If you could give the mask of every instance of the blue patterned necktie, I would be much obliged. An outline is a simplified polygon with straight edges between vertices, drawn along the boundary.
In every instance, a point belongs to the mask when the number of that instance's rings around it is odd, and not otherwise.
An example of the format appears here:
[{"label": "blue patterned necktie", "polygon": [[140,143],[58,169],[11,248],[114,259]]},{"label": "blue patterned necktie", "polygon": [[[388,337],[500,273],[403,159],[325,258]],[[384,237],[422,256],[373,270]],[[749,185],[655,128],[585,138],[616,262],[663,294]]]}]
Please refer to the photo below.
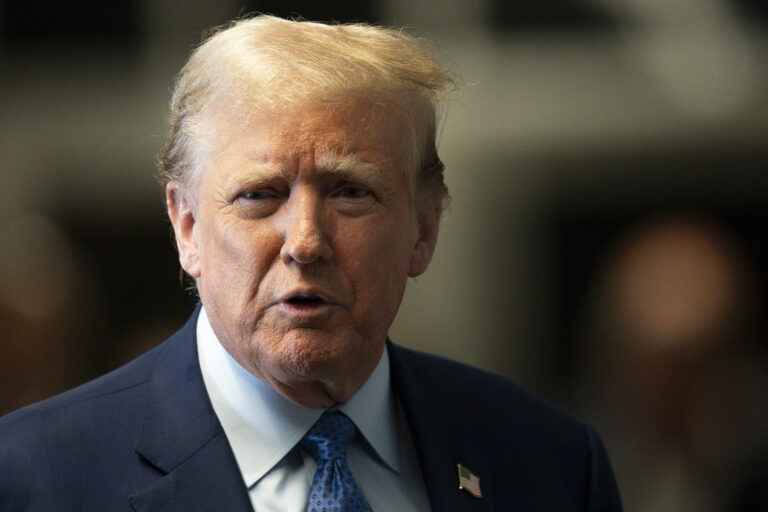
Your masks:
[{"label": "blue patterned necktie", "polygon": [[352,421],[340,411],[326,411],[305,436],[300,443],[302,447],[311,454],[318,464],[309,495],[306,512],[372,512],[371,508],[357,485],[346,460],[346,446],[356,433],[357,429]]}]

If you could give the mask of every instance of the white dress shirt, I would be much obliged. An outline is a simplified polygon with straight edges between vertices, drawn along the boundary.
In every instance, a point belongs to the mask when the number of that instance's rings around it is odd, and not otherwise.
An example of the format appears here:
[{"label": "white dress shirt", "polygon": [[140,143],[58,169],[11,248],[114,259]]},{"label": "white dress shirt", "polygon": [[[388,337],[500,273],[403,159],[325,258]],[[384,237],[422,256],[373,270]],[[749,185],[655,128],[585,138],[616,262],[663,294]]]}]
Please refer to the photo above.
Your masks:
[{"label": "white dress shirt", "polygon": [[[205,310],[201,309],[197,325],[197,340],[199,360],[206,389],[232,449],[256,512],[304,511],[317,464],[311,456],[297,445],[324,410],[304,408],[284,398],[268,385],[240,366],[220,344],[210,325]],[[356,436],[348,447],[348,463],[357,482],[374,511],[429,511],[428,499],[405,418],[391,391],[388,355],[386,349],[376,368],[357,392],[345,403],[338,406],[356,425],[361,435]]]}]

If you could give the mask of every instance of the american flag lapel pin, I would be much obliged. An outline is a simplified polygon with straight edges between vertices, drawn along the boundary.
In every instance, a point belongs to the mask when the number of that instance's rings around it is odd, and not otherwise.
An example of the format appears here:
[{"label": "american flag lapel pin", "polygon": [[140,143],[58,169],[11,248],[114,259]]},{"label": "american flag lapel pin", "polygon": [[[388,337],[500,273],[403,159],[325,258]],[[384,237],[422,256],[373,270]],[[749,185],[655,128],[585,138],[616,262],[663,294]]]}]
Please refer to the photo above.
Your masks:
[{"label": "american flag lapel pin", "polygon": [[457,465],[459,482],[459,489],[464,490],[476,498],[481,498],[483,497],[480,486],[480,480],[478,476],[473,473],[467,468],[458,463]]}]

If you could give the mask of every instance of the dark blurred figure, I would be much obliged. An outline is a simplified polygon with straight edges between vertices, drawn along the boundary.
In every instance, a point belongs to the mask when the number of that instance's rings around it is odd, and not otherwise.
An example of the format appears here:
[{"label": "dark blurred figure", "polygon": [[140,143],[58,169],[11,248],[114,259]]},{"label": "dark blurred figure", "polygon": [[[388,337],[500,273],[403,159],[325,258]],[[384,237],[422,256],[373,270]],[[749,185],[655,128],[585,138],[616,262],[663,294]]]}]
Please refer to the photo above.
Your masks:
[{"label": "dark blurred figure", "polygon": [[[669,215],[647,220],[627,232],[609,251],[589,296],[588,312],[583,320],[581,334],[589,347],[581,364],[580,399],[606,436],[609,448],[615,453],[617,476],[627,511],[723,511],[723,510],[758,510],[747,507],[747,498],[741,499],[743,506],[734,504],[756,476],[747,470],[759,447],[764,446],[767,421],[765,397],[768,390],[765,351],[756,343],[758,304],[754,276],[741,244],[716,222],[692,215]],[[602,397],[589,390],[606,390]],[[756,496],[748,507],[758,506]]]},{"label": "dark blurred figure", "polygon": [[4,413],[47,397],[79,382],[82,369],[83,340],[88,339],[90,331],[94,326],[93,313],[96,309],[91,281],[66,235],[54,220],[43,215],[28,213],[0,221],[0,416]]}]

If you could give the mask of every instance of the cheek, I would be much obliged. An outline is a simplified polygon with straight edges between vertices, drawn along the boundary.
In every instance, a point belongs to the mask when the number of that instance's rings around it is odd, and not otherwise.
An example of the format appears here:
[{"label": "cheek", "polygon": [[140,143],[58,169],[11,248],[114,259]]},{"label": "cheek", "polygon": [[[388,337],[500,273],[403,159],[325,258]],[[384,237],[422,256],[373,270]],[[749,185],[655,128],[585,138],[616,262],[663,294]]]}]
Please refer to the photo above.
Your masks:
[{"label": "cheek", "polygon": [[208,280],[211,285],[227,290],[235,295],[243,295],[250,296],[256,292],[263,277],[279,253],[279,241],[261,226],[243,225],[237,221],[229,224],[222,224],[201,234],[207,242],[201,253],[202,281]]},{"label": "cheek", "polygon": [[407,225],[401,228],[396,225],[364,229],[358,228],[351,232],[346,245],[350,281],[355,289],[357,298],[366,306],[389,309],[398,305],[402,297],[409,268],[412,246]]}]

